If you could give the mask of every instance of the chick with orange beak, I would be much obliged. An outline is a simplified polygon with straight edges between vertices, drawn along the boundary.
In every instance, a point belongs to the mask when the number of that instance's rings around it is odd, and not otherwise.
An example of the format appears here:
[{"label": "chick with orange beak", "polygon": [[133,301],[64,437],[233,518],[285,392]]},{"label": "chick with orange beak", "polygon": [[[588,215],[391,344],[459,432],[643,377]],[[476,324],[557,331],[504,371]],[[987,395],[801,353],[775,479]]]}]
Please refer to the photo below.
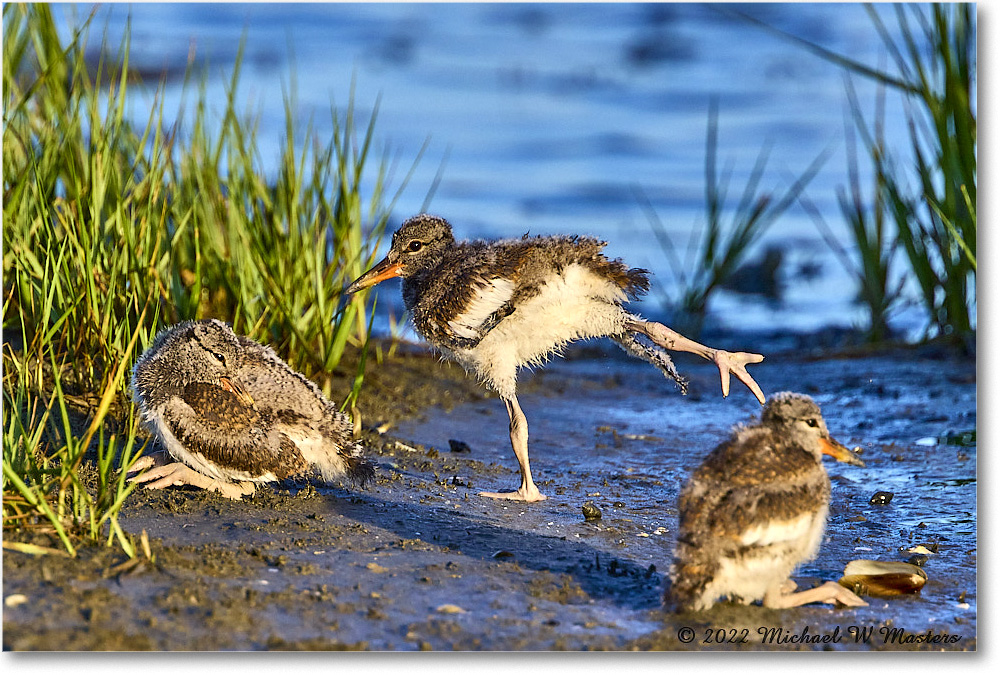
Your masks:
[{"label": "chick with orange beak", "polygon": [[424,214],[406,220],[395,234],[387,257],[349,286],[347,293],[354,293],[394,277],[403,277],[403,298],[416,330],[431,344],[499,394],[510,417],[510,441],[520,468],[521,484],[515,491],[480,493],[488,497],[532,501],[545,499],[533,481],[529,464],[527,421],[516,399],[516,380],[520,368],[538,366],[573,340],[607,336],[632,355],[652,363],[684,390],[686,383],[677,372],[666,350],[691,352],[715,363],[719,369],[723,396],[729,395],[730,373],[744,383],[762,404],[765,397],[744,366],[764,360],[762,355],[713,349],[699,344],[662,325],[626,311],[623,303],[649,290],[646,270],[629,268],[619,260],[610,260],[601,252],[606,243],[590,237],[572,236],[525,237],[513,240],[457,242],[446,219]]},{"label": "chick with orange beak", "polygon": [[798,593],[790,575],[797,565],[813,558],[819,550],[828,514],[831,486],[821,458],[827,454],[838,461],[864,467],[863,461],[831,436],[816,404],[809,396],[785,392],[773,395],[764,407],[759,425],[736,428],[729,439],[715,448],[691,477],[680,494],[678,539],[671,571],[671,586],[664,597],[668,606],[680,611],[708,610],[720,597],[747,604],[758,601],[771,608],[787,608],[815,602],[860,606],[868,604],[834,581]]}]

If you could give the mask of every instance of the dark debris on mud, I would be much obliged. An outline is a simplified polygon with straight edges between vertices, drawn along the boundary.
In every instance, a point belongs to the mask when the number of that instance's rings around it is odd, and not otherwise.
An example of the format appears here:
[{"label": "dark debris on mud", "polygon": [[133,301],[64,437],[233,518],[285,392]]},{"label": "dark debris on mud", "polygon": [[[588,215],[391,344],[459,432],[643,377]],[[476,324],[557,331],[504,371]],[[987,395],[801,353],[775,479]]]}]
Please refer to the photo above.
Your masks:
[{"label": "dark debris on mud", "polygon": [[[867,470],[829,466],[834,495],[827,538],[819,557],[796,573],[800,587],[836,578],[848,560],[863,557],[906,560],[908,547],[933,542],[938,550],[924,563],[930,580],[919,596],[875,601],[858,611],[815,606],[783,611],[724,604],[698,615],[674,616],[660,609],[676,524],[676,496],[689,472],[734,423],[747,420],[760,409],[743,390],[723,401],[712,366],[685,361],[679,364],[691,380],[691,395],[682,397],[654,371],[604,352],[569,359],[527,378],[520,397],[532,430],[532,461],[547,501],[528,505],[483,499],[476,493],[516,483],[502,405],[457,368],[416,350],[407,350],[370,371],[360,406],[364,420],[363,440],[378,471],[377,483],[363,490],[305,480],[267,486],[241,503],[189,488],[134,492],[121,517],[129,533],[148,532],[154,557],[116,575],[125,556],[115,549],[83,548],[76,559],[3,551],[5,597],[3,644],[5,650],[490,650],[976,649],[975,447],[923,446],[917,440],[975,428],[975,359],[933,358],[910,352],[828,361],[768,360],[755,373],[766,392],[792,388],[817,396],[831,429],[847,445],[862,445]],[[849,636],[838,642],[764,644],[757,630],[774,626],[791,634],[845,634],[851,625],[872,627],[876,638],[857,645]],[[958,636],[953,643],[882,643],[878,631],[884,627]],[[5,537],[59,547],[45,535],[5,532]],[[870,505],[869,498],[880,488],[896,493],[888,506]],[[583,503],[592,502],[602,518],[584,519]],[[681,627],[692,627],[696,639],[682,641]],[[456,453],[450,439],[465,445]]]}]

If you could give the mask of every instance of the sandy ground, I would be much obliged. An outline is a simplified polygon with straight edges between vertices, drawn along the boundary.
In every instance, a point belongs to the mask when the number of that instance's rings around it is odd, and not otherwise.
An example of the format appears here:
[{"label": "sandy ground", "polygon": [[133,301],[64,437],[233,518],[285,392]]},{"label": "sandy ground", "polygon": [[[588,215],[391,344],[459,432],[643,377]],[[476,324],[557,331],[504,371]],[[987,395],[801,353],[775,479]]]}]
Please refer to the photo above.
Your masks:
[{"label": "sandy ground", "polygon": [[[678,366],[692,379],[691,394],[683,397],[653,369],[611,351],[589,349],[525,379],[520,400],[530,422],[532,467],[547,501],[528,505],[484,499],[477,492],[516,486],[516,465],[508,444],[504,407],[456,369],[423,355],[409,354],[383,366],[362,400],[369,456],[378,465],[378,483],[364,490],[303,481],[264,488],[242,503],[189,489],[135,492],[124,507],[123,524],[131,533],[148,532],[155,559],[121,573],[124,555],[112,549],[84,548],[78,560],[3,551],[3,597],[25,596],[3,608],[4,650],[330,650],[791,650],[976,649],[977,620],[976,448],[958,437],[976,427],[976,362],[930,349],[897,351],[859,358],[808,359],[777,356],[756,367],[755,374],[766,393],[792,388],[815,396],[832,431],[845,445],[862,447],[866,468],[828,464],[834,487],[830,520],[822,552],[794,576],[801,588],[838,577],[850,559],[907,560],[918,543],[937,550],[921,561],[930,579],[919,595],[870,600],[869,608],[838,609],[820,605],[782,611],[725,604],[699,614],[669,615],[660,608],[675,534],[677,494],[688,474],[734,423],[751,419],[760,408],[742,385],[723,401],[712,367],[684,359]],[[603,513],[599,520],[585,521],[581,507],[589,500]],[[887,506],[868,503],[879,489],[895,494]],[[4,535],[49,544],[43,536]]]}]

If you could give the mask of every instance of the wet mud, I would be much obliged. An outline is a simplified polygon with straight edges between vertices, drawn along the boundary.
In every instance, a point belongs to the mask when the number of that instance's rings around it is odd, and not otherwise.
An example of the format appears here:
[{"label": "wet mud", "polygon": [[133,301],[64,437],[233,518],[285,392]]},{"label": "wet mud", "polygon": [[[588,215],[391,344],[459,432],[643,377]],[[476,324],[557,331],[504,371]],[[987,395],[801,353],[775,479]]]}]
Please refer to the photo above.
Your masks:
[{"label": "wet mud", "polygon": [[[861,447],[866,468],[827,463],[834,488],[827,532],[818,558],[796,570],[799,588],[839,578],[850,559],[919,561],[929,579],[918,595],[868,599],[870,606],[853,610],[819,605],[780,611],[726,604],[701,613],[674,615],[660,609],[676,530],[677,494],[690,472],[736,422],[750,421],[760,407],[738,382],[728,400],[721,397],[714,367],[682,358],[677,365],[692,381],[687,397],[652,369],[609,350],[588,348],[525,378],[519,398],[530,423],[532,468],[546,501],[532,504],[488,500],[477,492],[516,487],[517,475],[503,405],[455,368],[414,350],[383,364],[361,402],[369,455],[378,468],[378,482],[364,490],[303,480],[264,487],[243,503],[187,488],[135,491],[124,507],[122,523],[130,533],[148,532],[154,559],[130,566],[115,549],[84,548],[76,560],[3,551],[4,650],[816,650],[975,650],[977,633],[976,360],[933,350],[901,350],[843,358],[809,359],[772,355],[753,372],[766,393],[792,389],[810,394],[819,402],[831,431],[844,445]],[[48,545],[43,535],[4,535]],[[893,493],[887,503],[869,503],[878,491]]]}]

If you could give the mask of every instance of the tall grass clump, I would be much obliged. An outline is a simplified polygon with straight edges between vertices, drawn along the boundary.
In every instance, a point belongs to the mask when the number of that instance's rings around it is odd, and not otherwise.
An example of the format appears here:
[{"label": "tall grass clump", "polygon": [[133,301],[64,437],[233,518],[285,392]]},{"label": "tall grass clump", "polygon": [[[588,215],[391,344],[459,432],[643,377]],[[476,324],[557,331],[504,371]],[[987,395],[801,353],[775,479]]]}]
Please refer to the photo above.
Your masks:
[{"label": "tall grass clump", "polygon": [[[899,158],[872,150],[869,154],[884,191],[887,204],[929,316],[929,328],[943,335],[972,333],[975,321],[975,300],[977,204],[977,127],[974,92],[976,71],[974,8],[969,4],[936,4],[927,8],[919,6],[894,6],[903,44],[894,43],[873,6],[868,11],[900,73],[900,80],[878,79],[900,92],[906,101],[911,156],[917,185],[911,186]],[[864,124],[860,115],[855,115],[859,128]]]},{"label": "tall grass clump", "polygon": [[[890,219],[897,235],[883,243],[890,248],[899,247],[904,253],[910,279],[914,281],[928,318],[924,335],[971,335],[975,327],[976,300],[977,180],[976,43],[975,5],[969,3],[935,4],[894,4],[881,12],[873,5],[866,5],[867,13],[896,72],[873,68],[808,41],[767,28],[793,40],[819,56],[843,67],[849,75],[869,79],[899,95],[906,111],[909,145],[898,152],[890,151],[869,128],[868,120],[852,99],[852,118],[864,141],[879,191],[869,217]],[[898,35],[891,34],[882,15],[890,11],[894,16]],[[857,245],[863,257],[865,242],[856,237]]]},{"label": "tall grass clump", "polygon": [[794,203],[825,161],[827,152],[821,153],[792,184],[779,193],[761,190],[760,185],[768,160],[768,147],[762,148],[736,205],[727,220],[724,215],[727,211],[730,171],[720,177],[717,167],[718,123],[717,101],[713,98],[710,105],[706,138],[705,177],[706,218],[703,226],[692,231],[691,240],[698,236],[697,244],[689,241],[684,262],[677,253],[678,247],[669,235],[648,199],[637,189],[639,199],[646,212],[647,218],[670,267],[677,286],[676,296],[668,298],[669,310],[675,315],[671,322],[681,331],[696,336],[701,332],[711,296],[715,290],[729,280],[745,260],[751,247],[758,242],[770,226]]},{"label": "tall grass clump", "polygon": [[[49,5],[5,5],[3,9],[3,307],[3,528],[49,530],[71,554],[79,537],[93,541],[110,537],[132,555],[135,548],[116,520],[130,487],[121,474],[139,454],[143,439],[129,399],[129,373],[134,360],[162,327],[182,320],[215,317],[231,322],[236,330],[271,345],[293,366],[331,392],[332,374],[349,348],[363,350],[370,327],[363,298],[342,299],[341,287],[372,263],[394,196],[387,193],[386,157],[373,158],[374,115],[359,126],[351,105],[345,115],[332,110],[334,138],[322,143],[311,125],[301,132],[294,126],[294,95],[286,95],[286,135],[275,178],[267,182],[256,144],[256,119],[237,110],[238,56],[228,83],[226,104],[219,122],[209,117],[203,75],[191,120],[165,121],[162,84],[155,89],[148,117],[139,125],[130,120],[136,77],[129,68],[129,34],[115,52],[103,44],[97,64],[85,58],[92,15],[62,44]],[[189,88],[194,69],[188,68],[184,86]],[[362,198],[362,184],[375,186]]]},{"label": "tall grass clump", "polygon": [[[840,211],[848,226],[856,252],[854,256],[834,235],[822,214],[805,194],[800,196],[800,201],[813,218],[823,237],[849,274],[857,281],[857,301],[864,306],[868,315],[868,326],[864,330],[865,338],[872,343],[884,342],[894,336],[889,320],[901,305],[905,278],[897,272],[896,255],[898,249],[893,243],[886,203],[885,176],[876,172],[870,194],[863,191],[859,174],[857,144],[853,122],[849,118],[845,123],[848,180],[849,188],[839,187],[837,195]],[[864,147],[870,152],[883,154],[885,146],[884,131],[884,86],[877,91],[872,133],[862,126]],[[861,107],[853,87],[848,80],[847,87],[851,112],[855,120],[860,115]]]}]

